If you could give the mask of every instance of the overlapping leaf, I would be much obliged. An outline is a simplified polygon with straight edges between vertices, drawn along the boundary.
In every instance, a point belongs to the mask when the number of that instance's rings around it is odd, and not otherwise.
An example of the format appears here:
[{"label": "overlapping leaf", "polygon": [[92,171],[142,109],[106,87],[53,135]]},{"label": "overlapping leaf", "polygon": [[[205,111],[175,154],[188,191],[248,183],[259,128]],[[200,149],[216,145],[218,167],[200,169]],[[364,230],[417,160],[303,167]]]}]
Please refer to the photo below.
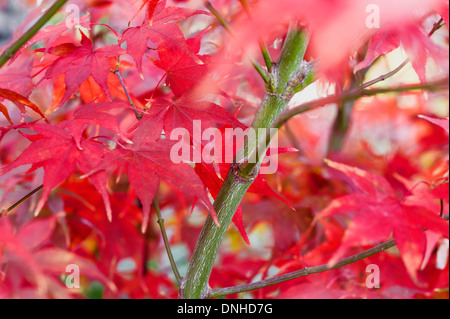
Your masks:
[{"label": "overlapping leaf", "polygon": [[[213,123],[220,124],[224,124],[242,127],[242,124],[230,113],[223,108],[213,103],[204,101],[193,101],[189,95],[185,95],[174,101],[163,99],[159,99],[151,104],[141,122],[151,121],[153,126],[155,122],[160,124],[169,138],[174,129],[185,129],[192,137],[195,131],[201,135],[205,128],[213,127]],[[140,128],[137,129],[137,133],[147,131],[145,124],[140,124]]]},{"label": "overlapping leaf", "polygon": [[[39,107],[30,101],[25,97],[13,91],[6,89],[1,89],[0,87],[0,98],[3,99],[7,99],[11,101],[20,109],[22,113],[25,113],[24,105],[25,106],[29,108],[38,114],[43,118],[45,118],[45,116],[39,108]],[[0,110],[5,116],[11,124],[11,120],[7,109],[4,105],[0,103]]]},{"label": "overlapping leaf", "polygon": [[[151,16],[147,15],[147,17],[141,26],[127,28],[123,33],[120,42],[121,43],[127,42],[127,53],[132,56],[136,64],[139,73],[142,74],[142,59],[145,53],[148,49],[148,40],[157,45],[163,45],[167,47],[174,48],[182,52],[185,52],[194,56],[187,45],[183,34],[178,26],[171,22],[185,19],[195,14],[204,13],[203,11],[191,10],[178,7],[165,7],[167,1],[163,0],[153,7]],[[153,0],[150,5],[155,2]]]},{"label": "overlapping leaf", "polygon": [[167,139],[155,141],[148,138],[148,132],[136,132],[132,140],[133,144],[131,149],[117,148],[106,155],[102,163],[95,168],[90,174],[115,167],[125,166],[129,181],[141,202],[143,207],[143,217],[142,230],[144,233],[148,225],[150,211],[153,199],[158,189],[161,180],[187,194],[192,195],[201,200],[205,204],[217,225],[218,223],[216,213],[208,197],[201,179],[197,175],[192,167],[184,163],[174,163],[171,158],[171,150],[175,142]]},{"label": "overlapping leaf", "polygon": [[[219,163],[214,162],[210,163],[205,162],[197,163],[195,169],[198,174],[214,198],[216,198],[222,186],[230,168],[231,163],[226,161],[226,154],[230,153],[234,156],[237,150],[235,141],[230,141],[226,139],[226,134],[220,134],[221,140],[216,142],[223,144],[221,146],[222,154],[213,154],[221,159]],[[272,197],[282,201],[292,208],[292,206],[280,195],[274,191],[260,173],[254,181],[248,190],[249,193]],[[250,243],[243,222],[243,218],[241,205],[239,205],[234,215],[232,220],[238,229],[245,242],[250,246]],[[223,133],[227,126],[222,126],[219,130]],[[293,149],[288,149],[284,151],[293,151]],[[271,153],[276,153],[273,149]],[[200,149],[203,153],[204,148]],[[282,153],[283,149],[279,152]]]},{"label": "overlapping leaf", "polygon": [[351,215],[352,219],[345,233],[340,247],[331,259],[329,264],[334,264],[350,247],[372,244],[386,240],[393,234],[403,260],[410,276],[417,281],[417,272],[420,267],[425,253],[426,239],[423,230],[430,229],[444,237],[448,238],[448,222],[439,217],[439,212],[431,211],[427,205],[421,206],[414,204],[410,205],[406,199],[399,200],[395,195],[395,191],[386,179],[361,169],[330,161],[326,161],[330,167],[344,174],[353,189],[354,193],[335,199],[321,214],[321,218],[342,214]]},{"label": "overlapping leaf", "polygon": [[[85,174],[93,170],[101,161],[104,155],[104,147],[100,143],[86,139],[80,139],[77,141],[70,132],[70,125],[66,131],[63,125],[36,124],[23,126],[39,134],[28,136],[32,142],[16,160],[5,166],[0,168],[0,175],[20,166],[32,164],[32,170],[42,166],[44,170],[43,191],[34,213],[38,214],[42,209],[52,189],[69,177],[78,167],[81,172]],[[99,172],[89,177],[90,181],[102,195],[104,201],[107,214],[111,218],[111,209],[106,188],[106,176],[104,172]]]},{"label": "overlapping leaf", "polygon": [[111,94],[107,83],[108,75],[111,69],[110,62],[108,58],[117,57],[125,52],[119,46],[115,45],[110,45],[94,50],[92,42],[80,31],[82,37],[81,46],[74,47],[71,43],[64,47],[58,46],[60,49],[54,52],[60,56],[47,70],[43,79],[52,79],[62,74],[65,74],[64,82],[66,87],[64,94],[57,107],[61,106],[77,91],[81,84],[91,76],[101,88],[109,100],[111,100]]},{"label": "overlapping leaf", "polygon": [[5,271],[6,281],[14,289],[10,293],[9,298],[46,298],[50,297],[71,298],[71,292],[58,280],[58,276],[65,274],[66,266],[74,264],[78,266],[81,274],[100,281],[107,287],[112,290],[116,289],[113,283],[101,273],[93,262],[64,249],[49,246],[50,239],[55,230],[57,216],[46,218],[40,218],[27,223],[15,232],[9,218],[0,218],[0,250],[7,253],[4,255],[0,254],[0,264]]}]

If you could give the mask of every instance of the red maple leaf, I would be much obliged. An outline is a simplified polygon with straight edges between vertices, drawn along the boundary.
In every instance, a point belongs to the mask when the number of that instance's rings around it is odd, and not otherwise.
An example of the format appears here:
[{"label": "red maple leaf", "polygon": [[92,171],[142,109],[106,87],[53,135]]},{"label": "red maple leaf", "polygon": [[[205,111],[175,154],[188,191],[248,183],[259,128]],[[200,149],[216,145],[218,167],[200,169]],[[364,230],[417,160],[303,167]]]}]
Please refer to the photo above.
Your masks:
[{"label": "red maple leaf", "polygon": [[[19,56],[26,49],[36,43],[42,41],[46,41],[44,51],[46,54],[50,48],[55,41],[62,36],[62,34],[70,30],[77,30],[73,26],[67,25],[69,24],[65,21],[57,25],[51,25],[47,26],[40,30],[29,40],[15,53],[15,57]],[[79,18],[78,25],[79,26],[90,30],[89,13]],[[14,58],[9,62],[12,63],[15,58]]]},{"label": "red maple leaf", "polygon": [[166,84],[169,85],[173,93],[177,97],[179,97],[196,85],[201,82],[201,81],[207,73],[208,69],[207,65],[203,63],[199,63],[192,58],[191,54],[181,51],[176,48],[172,48],[161,45],[158,48],[159,60],[153,60],[154,64],[158,67],[166,71]]},{"label": "red maple leaf", "polygon": [[[83,174],[87,173],[93,170],[101,161],[104,154],[104,148],[102,144],[88,139],[75,139],[69,130],[73,127],[66,123],[62,123],[55,126],[47,124],[24,125],[23,127],[32,130],[39,134],[27,136],[32,142],[17,159],[5,166],[0,168],[0,175],[22,165],[32,164],[30,171],[40,167],[44,167],[43,192],[35,210],[35,214],[38,214],[42,209],[52,189],[69,177],[78,167]],[[111,219],[111,208],[109,202],[108,194],[105,186],[106,182],[106,176],[104,172],[99,172],[90,176],[89,179],[103,197],[107,214]],[[66,124],[67,129],[63,128]]]},{"label": "red maple leaf", "polygon": [[214,221],[219,225],[214,208],[211,204],[201,180],[190,165],[183,163],[174,163],[171,159],[171,150],[175,142],[165,139],[155,141],[148,138],[148,132],[141,131],[134,134],[132,141],[133,143],[131,149],[117,148],[106,155],[102,163],[92,171],[88,175],[104,170],[120,166],[125,166],[130,184],[133,188],[141,202],[143,207],[143,213],[142,232],[145,232],[148,225],[152,201],[158,189],[161,179],[186,194],[193,195],[204,202],[208,209]]},{"label": "red maple leaf", "polygon": [[72,132],[78,129],[78,134],[73,134],[74,137],[78,144],[82,136],[84,129],[84,124],[98,125],[111,130],[117,134],[121,138],[128,143],[132,143],[131,142],[122,131],[116,117],[108,112],[114,109],[128,109],[132,107],[130,105],[120,101],[113,101],[115,102],[110,102],[88,103],[79,108],[74,112],[72,122],[73,127]]},{"label": "red maple leaf", "polygon": [[132,56],[136,64],[139,73],[142,74],[142,59],[145,53],[148,49],[148,42],[149,40],[155,44],[162,45],[180,50],[186,52],[194,57],[186,43],[184,36],[179,27],[175,24],[170,22],[181,20],[200,13],[204,14],[205,11],[193,10],[177,7],[171,7],[165,8],[166,1],[160,1],[155,6],[155,1],[149,2],[150,8],[146,18],[141,26],[127,28],[123,33],[119,43],[127,42],[127,53]]},{"label": "red maple leaf", "polygon": [[0,253],[0,265],[6,265],[10,267],[3,267],[6,282],[13,287],[9,297],[30,298],[41,298],[49,296],[58,296],[62,298],[71,298],[70,293],[56,277],[63,274],[69,264],[76,264],[81,272],[91,278],[98,280],[115,292],[116,287],[106,276],[101,273],[93,262],[64,249],[48,246],[59,216],[54,215],[48,218],[39,218],[31,221],[22,226],[19,230],[15,231],[9,219],[5,217],[0,219],[0,249],[7,252],[8,258],[4,258]]},{"label": "red maple leaf", "polygon": [[344,174],[354,190],[353,194],[345,195],[332,201],[328,207],[320,213],[320,219],[340,214],[352,215],[351,221],[345,232],[341,245],[329,262],[333,265],[350,247],[372,244],[388,239],[392,233],[407,270],[411,277],[417,282],[417,272],[420,268],[425,253],[426,243],[425,229],[431,230],[447,238],[449,235],[448,222],[439,217],[439,212],[431,211],[426,203],[422,206],[418,206],[416,201],[410,204],[407,197],[400,200],[395,196],[395,191],[385,178],[357,168],[327,160],[327,164],[332,168]]},{"label": "red maple leaf", "polygon": [[[203,36],[208,29],[206,29],[194,37],[187,39],[186,42],[191,52],[187,52],[176,48],[163,45],[158,45],[158,55],[159,59],[151,59],[156,66],[166,71],[166,84],[171,87],[172,92],[177,98],[189,91],[194,87],[204,81],[208,73],[209,67],[208,56],[201,56],[195,55],[195,60],[192,56],[192,53],[198,54],[201,44],[201,40]],[[208,82],[213,80],[208,78]]]},{"label": "red maple leaf", "polygon": [[[2,99],[7,99],[11,101],[19,108],[23,115],[25,113],[25,109],[24,106],[25,106],[31,109],[35,112],[39,114],[42,118],[45,118],[45,116],[39,108],[39,107],[20,94],[10,90],[0,88],[0,101],[2,101]],[[9,117],[9,113],[4,105],[0,103],[0,110],[5,116],[11,124],[11,121]]]},{"label": "red maple leaf", "polygon": [[[203,162],[196,164],[195,169],[198,174],[214,198],[216,198],[222,186],[230,168],[231,164],[225,161],[226,154],[230,152],[226,148],[231,148],[233,156],[235,155],[237,150],[235,140],[231,141],[226,140],[226,134],[221,134],[222,140],[218,142],[222,143],[221,151],[222,149],[222,163],[212,163],[210,164]],[[293,207],[280,195],[274,191],[260,173],[249,188],[247,193],[250,193],[277,198],[285,203],[293,209]],[[239,205],[234,215],[232,220],[238,229],[245,242],[250,246],[250,243],[243,222],[243,218],[241,205]],[[269,148],[268,153],[279,153],[292,151],[295,149],[288,148],[276,150],[270,149]],[[222,126],[219,131],[223,133],[223,131],[230,126]],[[204,148],[202,148],[203,153]]]},{"label": "red maple leaf", "polygon": [[426,70],[427,60],[429,55],[445,70],[448,72],[448,54],[443,54],[442,50],[426,35],[418,25],[414,24],[407,24],[395,28],[379,30],[372,38],[365,59],[356,66],[355,70],[357,71],[371,65],[377,57],[388,53],[402,45],[409,57],[413,67],[422,82],[426,82]]},{"label": "red maple leaf", "polygon": [[428,121],[436,125],[442,127],[440,128],[444,129],[448,134],[450,129],[449,126],[449,118],[437,118],[423,115],[419,115],[419,117]]},{"label": "red maple leaf", "polygon": [[183,128],[187,130],[192,137],[195,131],[202,133],[202,129],[212,127],[214,123],[232,125],[242,127],[244,126],[230,113],[223,108],[213,103],[204,101],[193,101],[189,95],[184,95],[174,102],[166,99],[159,99],[155,102],[153,102],[140,122],[137,132],[149,131],[146,127],[145,121],[151,121],[151,125],[161,125],[165,132],[166,136],[170,136],[172,131],[177,128]]},{"label": "red maple leaf", "polygon": [[55,50],[55,53],[61,57],[53,62],[47,70],[43,79],[52,79],[62,74],[66,74],[64,80],[66,87],[65,92],[57,107],[58,108],[63,105],[90,75],[104,92],[109,100],[111,100],[111,94],[107,82],[111,61],[107,58],[116,57],[125,52],[117,45],[109,45],[93,51],[93,43],[80,31],[82,37],[81,42],[81,46],[74,46],[70,43],[58,46],[59,50]]}]

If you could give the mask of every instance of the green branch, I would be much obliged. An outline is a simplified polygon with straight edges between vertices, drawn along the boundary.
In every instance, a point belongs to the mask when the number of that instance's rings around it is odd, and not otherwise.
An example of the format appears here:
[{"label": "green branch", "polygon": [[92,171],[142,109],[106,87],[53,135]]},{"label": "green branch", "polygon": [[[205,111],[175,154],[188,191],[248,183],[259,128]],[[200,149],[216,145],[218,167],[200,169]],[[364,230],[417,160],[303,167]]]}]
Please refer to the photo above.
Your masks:
[{"label": "green branch", "polygon": [[[220,227],[216,226],[212,218],[208,216],[200,234],[185,277],[183,279],[180,290],[180,298],[198,299],[208,297],[210,293],[208,282],[218,251],[232,218],[244,196],[258,174],[261,158],[255,163],[233,163],[214,203]],[[270,128],[274,122],[287,106],[294,90],[294,85],[298,85],[297,77],[306,78],[298,72],[303,69],[304,63],[303,59],[309,39],[308,33],[292,25],[287,36],[277,63],[273,65],[271,75],[272,85],[267,87],[265,95],[256,115],[252,126],[256,129],[265,128]],[[243,143],[250,149],[244,150],[245,154],[253,154],[256,150],[258,143],[249,146],[249,143]],[[264,150],[261,154],[265,154]]]},{"label": "green branch", "polygon": [[162,217],[160,210],[159,205],[156,194],[155,195],[153,202],[157,215],[158,218],[157,222],[159,225],[163,239],[163,240],[168,257],[174,274],[177,282],[179,285],[181,281],[181,277],[180,275],[174,258],[171,249],[170,245],[165,228],[164,224],[164,220]]},{"label": "green branch", "polygon": [[31,28],[10,46],[4,51],[0,57],[0,68],[10,59],[13,57],[16,52],[36,34],[67,1],[68,0],[58,0],[47,10]]}]

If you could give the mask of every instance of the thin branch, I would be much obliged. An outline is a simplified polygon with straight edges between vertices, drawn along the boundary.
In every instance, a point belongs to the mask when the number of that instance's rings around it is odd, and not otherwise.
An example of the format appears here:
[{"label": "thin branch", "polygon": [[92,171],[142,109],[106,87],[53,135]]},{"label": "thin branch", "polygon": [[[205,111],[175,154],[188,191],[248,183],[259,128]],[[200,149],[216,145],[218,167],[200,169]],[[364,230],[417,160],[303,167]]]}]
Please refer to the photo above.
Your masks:
[{"label": "thin branch", "polygon": [[395,244],[394,238],[381,244],[357,254],[340,260],[335,265],[331,266],[327,264],[311,267],[306,267],[300,270],[252,283],[239,285],[232,287],[213,289],[208,297],[215,297],[249,291],[266,287],[284,282],[290,280],[334,269],[339,268],[358,261],[393,247]]},{"label": "thin branch", "polygon": [[[161,214],[156,194],[153,201],[153,202],[158,218],[157,222],[159,225],[161,232],[166,251],[170,262],[173,273],[178,284],[181,282],[181,277],[177,268],[175,260],[173,256],[168,238],[165,228],[164,224],[164,220]],[[140,114],[138,113],[137,108],[133,102],[129,93],[121,76],[118,68],[112,72],[116,74],[125,92],[130,105],[134,107],[133,110],[137,119],[137,120],[141,120],[144,114],[143,112]],[[157,84],[156,90],[159,84],[164,77]]]},{"label": "thin branch", "polygon": [[234,33],[231,27],[225,19],[215,8],[208,0],[205,4],[205,6],[215,17],[222,26],[230,35],[234,37]]},{"label": "thin branch", "polygon": [[[288,110],[284,111],[273,124],[272,128],[279,129],[290,119],[295,116],[305,112],[328,104],[355,100],[364,97],[374,96],[374,95],[390,93],[398,93],[419,90],[425,90],[434,91],[448,89],[448,79],[425,84],[418,84],[408,85],[390,88],[383,88],[367,90],[351,90],[344,92],[341,94],[330,95],[326,97],[307,102]],[[265,143],[265,147],[269,147],[272,136],[269,129],[269,133],[266,134],[265,140],[261,140],[261,143]],[[258,163],[258,158],[257,160],[247,164],[246,168],[250,171],[255,168]]]},{"label": "thin branch", "polygon": [[438,22],[434,23],[432,30],[429,32],[428,37],[430,37],[438,30],[442,27],[445,26],[445,22],[444,22],[443,18],[440,18],[440,20]]},{"label": "thin branch", "polygon": [[310,110],[314,108],[337,102],[354,100],[363,97],[374,96],[374,95],[390,93],[398,93],[419,90],[424,90],[435,91],[448,88],[448,78],[443,80],[424,84],[417,84],[401,86],[390,88],[370,89],[372,90],[360,89],[352,90],[338,94],[333,95],[307,102],[288,110],[281,114],[274,126],[276,128],[280,128],[286,121],[295,116]]},{"label": "thin branch", "polygon": [[138,120],[142,119],[143,115],[144,115],[143,113],[139,114],[138,109],[132,100],[127,88],[121,76],[118,67],[116,70],[112,70],[112,71],[118,78],[123,88],[128,100],[130,105],[133,107],[133,111],[135,115]]},{"label": "thin branch", "polygon": [[[396,246],[395,239],[391,239],[374,247],[338,261],[334,265],[324,264],[312,267],[306,267],[300,270],[277,276],[248,284],[244,284],[231,287],[212,289],[208,297],[211,298],[249,291],[275,285],[283,282],[317,273],[323,272],[342,267],[361,260]],[[444,218],[442,219],[449,220],[448,214],[442,217]]]},{"label": "thin branch", "polygon": [[[397,68],[372,80],[367,82],[354,90],[356,91],[354,92],[366,89],[368,87],[380,82],[384,81],[389,78],[396,74],[402,69],[410,62],[410,58],[406,58],[405,61],[400,64]],[[434,24],[432,30],[428,33],[428,37],[430,37],[438,30],[446,24],[444,23],[442,17],[440,20],[435,23]]]},{"label": "thin branch", "polygon": [[[214,7],[208,0],[205,4],[205,6],[216,18],[220,24],[221,24],[231,37],[235,37],[234,33],[227,21],[224,18]],[[251,62],[253,66],[263,79],[266,84],[270,84],[270,79],[268,74],[267,73],[259,63],[255,60],[247,55],[246,55],[249,59]]]},{"label": "thin branch", "polygon": [[353,90],[355,93],[363,90],[377,83],[384,81],[389,78],[393,76],[399,72],[402,69],[411,61],[408,57],[407,59],[396,68],[393,70],[374,79],[363,84],[357,88]]},{"label": "thin branch", "polygon": [[331,266],[327,264],[311,267],[306,267],[300,270],[252,283],[239,285],[232,287],[213,289],[208,297],[215,297],[249,291],[266,287],[284,282],[290,280],[334,269],[339,268],[358,261],[393,247],[395,244],[394,238],[381,244],[357,254],[340,260],[335,265]]},{"label": "thin branch", "polygon": [[0,57],[0,68],[10,59],[14,56],[14,54],[42,28],[56,13],[68,0],[58,0],[47,10],[31,28],[10,46],[4,51]]},{"label": "thin branch", "polygon": [[[39,191],[43,188],[43,187],[42,183],[41,185],[37,187],[28,193],[17,201],[12,205],[5,210],[2,212],[4,212],[8,213],[21,204],[30,197],[34,194]],[[0,217],[2,217],[7,214],[1,214]]]},{"label": "thin branch", "polygon": [[173,272],[175,276],[177,282],[179,285],[181,281],[181,277],[180,275],[174,258],[171,250],[170,245],[165,228],[164,224],[164,220],[162,217],[160,210],[158,201],[156,195],[155,196],[153,201],[158,218],[157,222],[159,225],[163,239],[166,250],[172,269]]}]

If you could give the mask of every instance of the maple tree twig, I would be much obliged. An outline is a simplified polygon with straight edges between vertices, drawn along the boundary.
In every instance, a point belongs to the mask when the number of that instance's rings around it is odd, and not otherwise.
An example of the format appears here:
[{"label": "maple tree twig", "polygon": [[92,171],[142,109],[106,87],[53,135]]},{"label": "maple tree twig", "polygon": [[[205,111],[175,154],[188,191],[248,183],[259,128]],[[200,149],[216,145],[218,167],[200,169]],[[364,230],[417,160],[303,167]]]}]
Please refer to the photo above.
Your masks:
[{"label": "maple tree twig", "polygon": [[[227,21],[222,16],[214,7],[209,1],[205,1],[205,7],[215,16],[218,21],[224,28],[229,34],[230,36],[234,38],[234,33]],[[270,82],[270,79],[268,74],[267,73],[259,63],[255,60],[247,55],[253,66],[263,79],[267,86]]]},{"label": "maple tree twig", "polygon": [[[176,263],[171,250],[170,245],[165,228],[164,224],[164,220],[161,214],[158,201],[155,194],[153,201],[154,206],[157,214],[158,219],[157,222],[159,225],[165,247],[171,266],[173,272],[176,280],[179,285],[182,279],[179,273]],[[125,92],[130,105],[134,107],[133,110],[137,119],[137,120],[141,120],[144,114],[143,112],[140,114],[138,113],[137,108],[133,102],[129,93],[121,76],[118,68],[111,71],[116,74]]]},{"label": "maple tree twig", "polygon": [[294,279],[342,267],[361,260],[388,249],[396,245],[394,239],[391,239],[370,249],[340,260],[331,267],[327,264],[311,267],[306,267],[300,270],[288,273],[252,283],[239,285],[231,287],[212,289],[209,298],[216,297],[232,294],[249,291],[266,287],[277,284]]},{"label": "maple tree twig", "polygon": [[171,250],[170,245],[165,228],[164,224],[164,220],[162,217],[160,210],[158,201],[156,195],[155,196],[153,200],[154,205],[157,215],[158,219],[157,222],[159,225],[163,239],[167,254],[175,277],[178,284],[180,284],[182,278],[181,277]]},{"label": "maple tree twig", "polygon": [[359,88],[338,94],[330,95],[326,97],[307,102],[288,110],[281,114],[274,126],[276,128],[280,128],[286,121],[295,116],[317,107],[323,106],[327,104],[358,99],[358,98],[372,96],[380,94],[405,92],[417,90],[425,90],[434,91],[441,90],[448,87],[448,79],[422,84],[417,84],[401,86],[390,88],[381,88],[368,90]]},{"label": "maple tree twig", "polygon": [[[410,62],[410,58],[406,58],[398,67],[393,70],[374,79],[363,84],[357,88],[356,87],[355,91],[359,91],[371,86],[377,83],[384,81],[389,78],[396,74],[401,70]],[[444,23],[442,17],[440,20],[435,23],[434,24],[432,30],[428,33],[428,37],[430,37],[438,30],[443,26],[446,24]]]},{"label": "maple tree twig", "polygon": [[[11,211],[15,208],[21,204],[34,194],[39,191],[43,188],[43,184],[40,185],[28,193],[17,201],[12,205],[5,210],[6,212],[6,213]],[[4,216],[0,214],[0,218]]]},{"label": "maple tree twig", "polygon": [[143,115],[144,115],[143,113],[139,114],[140,113],[136,110],[138,109],[132,100],[127,88],[120,74],[119,69],[115,69],[117,70],[111,70],[118,78],[123,88],[128,100],[129,104],[133,107],[133,111],[135,115],[138,120],[142,119]]},{"label": "maple tree twig", "polygon": [[[180,298],[195,299],[208,297],[210,290],[208,282],[219,249],[232,218],[244,196],[256,177],[261,163],[254,164],[250,162],[242,163],[235,162],[230,169],[214,202],[214,206],[220,226],[219,228],[209,214],[206,219],[199,236],[186,273],[181,283]],[[310,39],[309,32],[296,24],[292,23],[278,59],[273,71],[279,74],[272,87],[267,86],[266,91],[251,126],[255,129],[269,128],[287,106],[296,83],[292,82],[304,65],[304,55]],[[253,154],[256,150],[256,142],[252,146],[244,145],[243,154]],[[267,148],[259,153],[264,154]]]},{"label": "maple tree twig", "polygon": [[10,59],[14,56],[14,54],[42,28],[56,13],[68,0],[58,0],[46,11],[32,27],[3,52],[0,57],[0,68]]},{"label": "maple tree twig", "polygon": [[[308,267],[295,271],[281,275],[259,281],[248,284],[237,285],[232,287],[219,288],[210,290],[209,298],[217,297],[254,290],[278,284],[283,282],[317,273],[323,272],[342,267],[361,260],[396,246],[395,239],[390,239],[374,247],[351,256],[342,259],[336,262],[334,265],[324,264],[318,266]],[[442,219],[449,220],[448,214],[442,217],[444,218]]]}]

